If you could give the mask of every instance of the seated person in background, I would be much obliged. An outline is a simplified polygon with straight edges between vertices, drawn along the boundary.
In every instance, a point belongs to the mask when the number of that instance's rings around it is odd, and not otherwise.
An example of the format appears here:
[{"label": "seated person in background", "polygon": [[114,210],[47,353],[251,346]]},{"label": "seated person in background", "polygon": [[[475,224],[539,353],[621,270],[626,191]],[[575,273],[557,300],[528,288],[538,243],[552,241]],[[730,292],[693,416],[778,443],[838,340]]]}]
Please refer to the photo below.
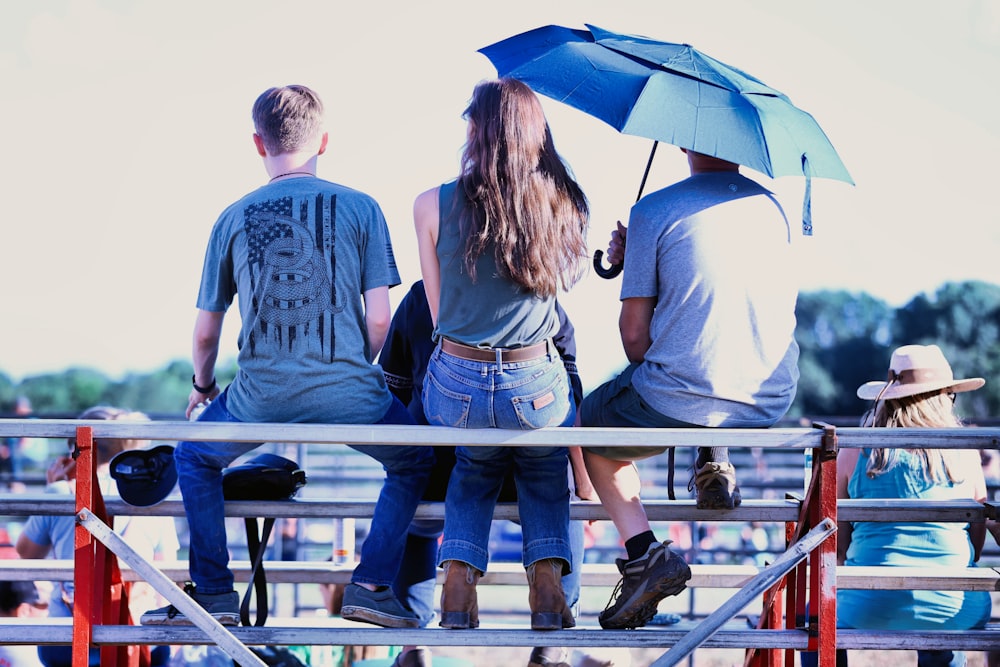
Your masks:
[{"label": "seated person in background", "polygon": [[[28,519],[15,547],[22,558],[40,559],[50,555],[58,559],[74,559],[75,516],[38,515]],[[176,560],[179,544],[173,517],[121,516],[114,519],[114,529],[145,559]],[[149,441],[94,438],[94,452],[98,481],[104,494],[110,494],[114,489],[107,465],[120,451],[145,447]],[[76,463],[70,454],[56,458],[47,471],[47,492],[70,494],[75,491]],[[48,614],[53,617],[72,617],[73,582],[54,582]],[[145,421],[150,420],[145,414],[107,406],[96,406],[81,413],[78,419]],[[135,618],[150,604],[161,601],[149,584],[138,582],[131,587],[130,607]],[[71,666],[72,652],[70,646],[38,646],[38,654],[45,667]],[[152,649],[153,665],[165,664],[170,655],[167,645]],[[93,648],[90,653],[90,665],[99,665],[99,649]],[[69,441],[69,454],[75,450],[76,443],[72,437]]]},{"label": "seated person in background", "polygon": [[[24,618],[45,616],[48,605],[42,601],[35,583],[30,581],[0,581],[0,618]],[[37,647],[28,645],[0,645],[0,667],[43,667],[38,655]]]},{"label": "seated person in background", "polygon": [[[888,448],[884,449],[842,449],[838,455],[838,497],[879,499],[912,498],[931,500],[968,499],[983,501],[987,493],[978,450],[912,449]],[[871,381],[858,388],[858,397],[875,403],[863,418],[861,426],[879,428],[906,427],[962,427],[954,409],[955,394],[981,388],[985,382],[982,378],[954,379],[949,363],[936,345],[906,345],[893,351],[887,382]],[[864,522],[838,524],[838,563],[858,566],[969,567],[978,559],[985,537],[984,524],[929,522]],[[837,627],[877,630],[961,630],[984,627],[991,614],[990,593],[981,591],[867,590],[842,589],[837,591]],[[965,654],[954,650],[918,650],[918,667],[960,667],[966,664]],[[803,667],[816,665],[816,653],[801,653]],[[847,652],[837,651],[837,666],[847,666]]]}]

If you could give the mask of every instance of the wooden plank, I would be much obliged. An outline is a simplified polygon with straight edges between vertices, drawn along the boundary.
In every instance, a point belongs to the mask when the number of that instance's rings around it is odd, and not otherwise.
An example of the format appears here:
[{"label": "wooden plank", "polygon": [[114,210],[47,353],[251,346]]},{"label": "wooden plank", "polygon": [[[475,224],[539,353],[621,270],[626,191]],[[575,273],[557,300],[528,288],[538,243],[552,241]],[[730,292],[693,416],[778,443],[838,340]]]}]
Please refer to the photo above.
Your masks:
[{"label": "wooden plank", "polygon": [[[650,627],[630,631],[604,630],[595,625],[584,625],[556,632],[536,632],[502,623],[485,623],[478,630],[461,632],[432,628],[402,630],[377,628],[339,619],[269,619],[265,628],[232,628],[233,635],[242,642],[255,645],[381,645],[406,643],[433,646],[565,646],[569,647],[626,646],[641,648],[663,648],[673,645],[696,624],[685,620],[667,629]],[[869,631],[842,629],[838,631],[838,648],[877,650],[913,650],[920,648],[959,650],[1000,650],[1000,625],[990,624],[986,629],[958,631]],[[704,648],[784,648],[802,650],[806,645],[806,632],[795,630],[752,630],[743,622],[736,621],[725,626],[704,644]],[[98,626],[93,630],[96,643],[159,644],[203,644],[211,642],[197,627],[129,626]],[[0,644],[69,645],[72,629],[68,619],[0,619]]]},{"label": "wooden plank", "polygon": [[[839,566],[837,570],[837,589],[950,590],[1000,591],[1000,574],[995,568],[927,568]],[[344,584],[349,582],[355,565],[333,565],[327,561],[265,561],[268,582],[277,584],[310,583]],[[72,560],[0,560],[0,579],[16,580],[72,581],[73,573]],[[692,577],[687,584],[690,588],[741,588],[761,571],[752,565],[691,564]],[[481,585],[526,585],[524,570],[519,563],[493,562],[481,580]],[[613,564],[585,563],[583,569],[583,582],[585,586],[614,587],[621,576]],[[156,561],[153,565],[172,581],[180,583],[189,579],[187,561]],[[244,559],[229,563],[238,583],[249,582],[250,563]],[[126,565],[121,571],[125,581],[141,581],[141,576]],[[443,583],[443,572],[438,572],[438,583]]]},{"label": "wooden plank", "polygon": [[[0,419],[0,436],[67,438],[73,436],[80,425],[92,428],[95,437],[148,439],[170,441],[184,440],[356,444],[382,444],[552,446],[556,445],[611,446],[653,445],[675,447],[711,447],[805,449],[819,446],[823,431],[814,428],[730,429],[548,428],[526,431],[499,429],[481,429],[472,434],[467,430],[432,426],[294,424],[264,424],[170,421],[144,422],[123,422],[92,420]],[[855,427],[837,428],[839,447],[856,448],[874,446],[924,448],[1000,448],[1000,428],[917,428],[875,429]]]},{"label": "wooden plank", "polygon": [[[924,521],[983,522],[990,511],[981,503],[971,500],[923,501],[916,499],[875,500],[861,499],[841,499],[838,503],[838,519],[846,521]],[[797,520],[800,503],[795,500],[769,500],[749,499],[733,510],[698,510],[694,500],[651,500],[643,502],[648,517],[652,521],[748,522],[757,521],[784,523]],[[226,515],[239,518],[265,516],[311,518],[371,518],[374,512],[375,500],[347,498],[333,501],[308,499],[285,501],[231,501],[226,503]],[[8,494],[0,494],[0,515],[11,516],[52,515],[70,515],[76,510],[72,497],[47,494]],[[116,498],[106,499],[107,510],[115,516],[186,516],[181,500],[168,500],[150,507],[133,507]],[[577,501],[570,504],[571,518],[578,520],[606,520],[609,516],[598,502]],[[421,503],[415,517],[422,519],[444,519],[444,503]],[[517,505],[510,503],[501,503],[496,506],[494,519],[514,520],[518,518]]]},{"label": "wooden plank", "polygon": [[[766,521],[783,522],[797,518],[798,502],[787,500],[748,500],[734,510],[697,510],[694,500],[672,501],[654,499],[643,504],[651,521]],[[257,517],[261,516],[311,518],[371,518],[374,512],[375,500],[347,498],[333,501],[308,499],[285,501],[228,501],[225,506],[226,515],[232,517]],[[75,509],[72,497],[47,494],[0,494],[0,515],[11,516],[52,515],[72,515]],[[186,516],[181,500],[167,500],[151,507],[133,507],[116,498],[108,498],[105,503],[110,514],[117,516]],[[607,520],[608,516],[603,506],[595,502],[578,501],[570,504],[571,518],[578,520]],[[415,516],[420,519],[444,519],[444,504],[427,502],[420,505]],[[496,506],[494,519],[515,520],[519,517],[517,506],[512,503],[501,503]]]},{"label": "wooden plank", "polygon": [[888,650],[914,650],[925,649],[948,650],[976,650],[987,651],[1000,649],[1000,627],[991,625],[981,630],[941,631],[869,631],[846,629],[838,629],[838,648],[853,649]]},{"label": "wooden plank", "polygon": [[[815,428],[731,429],[547,428],[530,431],[483,429],[471,433],[467,430],[433,426],[295,424],[265,424],[174,421],[140,422],[90,420],[0,419],[0,436],[67,438],[73,436],[80,425],[92,428],[95,437],[147,439],[169,441],[185,440],[348,444],[487,445],[523,446],[623,446],[650,445],[674,447],[713,447],[803,449],[819,446],[823,431]],[[840,448],[889,447],[964,449],[1000,448],[1000,428],[908,428],[880,429],[845,427],[836,430]]]},{"label": "wooden plank", "polygon": [[983,522],[986,518],[986,509],[984,504],[971,500],[951,500],[931,501],[914,499],[838,499],[837,504],[838,520],[843,521],[903,522]]},{"label": "wooden plank", "polygon": [[579,445],[584,446],[630,446],[634,445],[736,447],[779,447],[800,449],[817,445],[821,434],[814,429],[795,428],[777,429],[629,429],[589,427],[573,429],[552,427],[528,431],[506,429],[480,429],[471,434],[468,430],[434,426],[300,424],[273,424],[167,421],[129,423],[93,420],[0,419],[0,436],[67,438],[73,436],[78,425],[92,428],[95,437],[148,439],[169,441],[188,440],[216,441],[357,444],[373,444],[551,446]]},{"label": "wooden plank", "polygon": [[[233,634],[246,644],[289,645],[403,645],[408,644],[434,646],[558,646],[569,647],[628,646],[642,648],[661,648],[672,645],[693,627],[694,623],[686,622],[668,628],[652,627],[629,631],[605,630],[594,624],[552,632],[531,631],[527,616],[516,624],[483,622],[476,630],[459,631],[436,628],[410,629],[384,629],[334,618],[315,621],[311,619],[294,619],[296,625],[269,624],[262,628],[234,628]],[[728,625],[705,644],[705,648],[736,648],[777,646],[791,648],[805,648],[805,632],[791,630],[752,630],[743,620]],[[204,635],[195,628],[138,628],[126,626],[106,626],[95,629],[95,642],[146,643],[205,643]]]},{"label": "wooden plank", "polygon": [[839,566],[837,570],[837,589],[854,589],[875,590],[884,589],[907,590],[944,590],[995,591],[1000,590],[1000,573],[994,568],[954,568],[871,566]]}]

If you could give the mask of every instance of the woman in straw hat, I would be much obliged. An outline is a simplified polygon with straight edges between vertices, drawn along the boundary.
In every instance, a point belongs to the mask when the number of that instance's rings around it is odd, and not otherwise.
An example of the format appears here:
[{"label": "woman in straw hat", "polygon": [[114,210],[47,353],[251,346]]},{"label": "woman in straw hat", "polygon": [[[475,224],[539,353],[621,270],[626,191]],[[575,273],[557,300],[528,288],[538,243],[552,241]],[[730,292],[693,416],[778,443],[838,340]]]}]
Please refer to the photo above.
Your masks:
[{"label": "woman in straw hat", "polygon": [[[841,450],[838,456],[838,498],[908,498],[932,500],[974,499],[983,502],[987,493],[978,450],[874,448]],[[864,383],[857,391],[857,397],[875,402],[861,420],[864,427],[962,427],[954,408],[956,394],[981,388],[986,382],[981,378],[955,379],[949,364],[937,345],[906,345],[893,351],[887,380]],[[984,524],[925,522],[867,522],[841,523],[838,528],[838,563],[865,566],[969,567],[977,560],[985,538]],[[960,630],[981,627],[990,619],[991,603],[989,593],[980,591],[864,590],[843,589],[837,592],[838,626],[863,629]],[[965,653],[943,650],[919,650],[919,667],[958,666],[966,664]],[[846,652],[838,651],[838,665],[846,665]]]}]

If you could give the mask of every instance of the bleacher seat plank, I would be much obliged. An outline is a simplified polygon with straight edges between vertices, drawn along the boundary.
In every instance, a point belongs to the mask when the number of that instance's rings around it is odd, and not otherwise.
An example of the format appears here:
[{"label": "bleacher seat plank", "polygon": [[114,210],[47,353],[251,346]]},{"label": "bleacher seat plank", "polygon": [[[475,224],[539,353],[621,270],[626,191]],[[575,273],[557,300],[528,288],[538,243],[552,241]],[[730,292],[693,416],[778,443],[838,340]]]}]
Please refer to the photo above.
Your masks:
[{"label": "bleacher seat plank", "polygon": [[[971,590],[992,592],[1000,590],[1000,572],[995,568],[959,568],[838,566],[837,571],[837,587],[842,589],[947,590]],[[283,583],[344,584],[349,582],[355,565],[334,565],[326,561],[265,561],[268,582],[276,584]],[[0,560],[0,579],[22,580],[71,581],[73,577],[73,561],[47,559],[43,560]],[[691,564],[692,577],[688,582],[689,588],[740,588],[760,572],[760,568],[750,565],[706,564]],[[520,563],[494,562],[479,582],[483,585],[526,585],[524,568]],[[613,564],[584,563],[582,575],[584,586],[615,587],[621,576]],[[169,578],[178,583],[188,580],[188,563],[184,561],[156,561],[155,565]],[[238,583],[249,582],[250,565],[248,561],[231,561],[231,568]],[[123,563],[122,574],[125,581],[136,581],[141,578]],[[438,584],[443,582],[443,572],[438,572]]]},{"label": "bleacher seat plank", "polygon": [[[641,648],[669,648],[697,625],[695,621],[683,621],[675,625],[659,627],[651,626],[636,630],[604,630],[595,625],[584,625],[556,632],[536,632],[508,623],[484,623],[479,629],[460,631],[431,628],[408,630],[377,628],[335,618],[270,618],[266,627],[232,628],[233,635],[248,645],[361,645],[412,644],[432,646],[540,646],[555,645],[571,647],[626,646]],[[1000,624],[991,624],[983,629],[956,631],[873,631],[837,629],[837,648],[875,650],[913,650],[924,648],[959,650],[1000,650]],[[784,648],[802,650],[807,646],[807,634],[800,630],[752,630],[744,620],[737,619],[727,624],[703,644],[703,648]],[[211,641],[196,627],[122,626],[94,626],[95,644],[205,644]],[[36,619],[3,619],[0,623],[0,644],[69,644],[72,638],[72,622],[67,618],[38,623]]]},{"label": "bleacher seat plank", "polygon": [[[838,503],[838,521],[913,521],[982,522],[992,509],[972,500],[923,501],[914,499],[876,500],[868,499],[840,499]],[[798,520],[800,504],[798,500],[770,500],[748,499],[733,510],[697,510],[694,500],[644,500],[647,515],[651,521],[751,522],[793,522]],[[346,499],[336,500],[298,499],[289,501],[230,501],[226,503],[226,516],[239,518],[269,516],[280,518],[372,518],[376,501],[368,499]],[[75,512],[75,502],[72,497],[47,494],[0,494],[0,504],[4,515],[14,516],[45,515],[67,515]],[[110,515],[133,516],[186,516],[181,500],[168,500],[149,507],[130,506],[118,498],[108,497],[105,502]],[[607,520],[606,510],[597,502],[576,501],[570,504],[571,518],[578,520]],[[423,519],[444,519],[444,503],[429,502],[419,505],[416,517]],[[494,513],[494,519],[516,520],[519,516],[516,503],[499,503]]]}]

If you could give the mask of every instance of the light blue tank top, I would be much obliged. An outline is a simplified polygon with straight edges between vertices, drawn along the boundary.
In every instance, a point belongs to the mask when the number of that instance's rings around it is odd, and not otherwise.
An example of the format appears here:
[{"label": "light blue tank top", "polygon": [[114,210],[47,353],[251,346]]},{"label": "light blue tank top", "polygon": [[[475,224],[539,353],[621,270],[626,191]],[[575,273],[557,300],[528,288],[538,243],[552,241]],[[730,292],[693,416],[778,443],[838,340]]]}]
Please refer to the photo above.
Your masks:
[{"label": "light blue tank top", "polygon": [[[838,626],[868,629],[965,629],[982,627],[990,618],[991,604],[989,593],[982,591],[876,591],[843,589],[838,592]],[[869,566],[879,565],[925,567],[967,567],[973,565],[973,548],[967,530],[969,524],[929,522],[855,522],[845,564]],[[917,498],[929,500],[957,499],[952,483],[932,483],[925,478],[921,460],[908,451],[900,451],[898,463],[881,475],[871,478],[865,473],[871,452],[867,449],[862,451],[848,484],[850,498],[886,499],[891,498]]]},{"label": "light blue tank top", "polygon": [[500,275],[496,265],[492,246],[487,247],[476,263],[476,282],[472,281],[466,271],[463,258],[464,246],[461,237],[461,216],[468,206],[467,200],[457,192],[457,183],[453,181],[440,187],[440,216],[437,249],[441,275],[441,290],[435,339],[442,337],[473,347],[488,347],[517,348],[541,342],[555,334],[559,327],[555,298],[540,298],[508,278]]}]

